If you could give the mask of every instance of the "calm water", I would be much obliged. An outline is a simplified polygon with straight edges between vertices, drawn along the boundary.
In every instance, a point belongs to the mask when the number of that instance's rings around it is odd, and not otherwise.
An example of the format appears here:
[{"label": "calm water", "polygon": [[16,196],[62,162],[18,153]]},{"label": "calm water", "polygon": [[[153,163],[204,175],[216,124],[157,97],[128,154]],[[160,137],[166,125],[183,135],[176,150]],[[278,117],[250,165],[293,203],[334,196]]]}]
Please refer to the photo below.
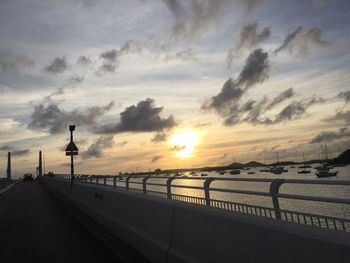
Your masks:
[{"label": "calm water", "polygon": [[[266,178],[273,179],[277,178],[296,179],[309,179],[317,181],[326,180],[350,180],[350,166],[343,167],[338,167],[334,169],[340,171],[336,177],[321,178],[317,178],[315,174],[316,170],[312,169],[310,174],[298,174],[298,167],[293,168],[286,166],[287,172],[280,175],[276,175],[269,173],[259,172],[260,168],[253,168],[248,171],[241,171],[241,175],[229,175],[231,174],[220,175],[214,172],[206,172],[210,177],[231,178]],[[324,215],[335,216],[345,218],[350,218],[350,205],[333,204],[310,201],[304,201],[284,199],[280,199],[280,203],[281,209],[313,213]],[[280,189],[280,193],[287,193],[325,197],[335,197],[339,198],[350,199],[350,186],[309,185],[295,184],[283,184]],[[259,196],[216,192],[211,192],[211,198],[236,202],[246,204],[250,204],[268,207],[272,207],[272,202],[270,197],[263,197]],[[214,181],[211,185],[211,187],[245,190],[268,192],[270,183],[233,182],[225,181]],[[186,180],[174,180],[172,185],[202,186],[206,177],[195,176],[191,176],[187,173],[188,176]],[[171,193],[191,196],[204,197],[204,191],[195,189],[173,188]],[[148,186],[147,190],[153,190],[162,192],[166,192],[165,187],[159,186]],[[148,183],[165,183],[166,179],[149,179]],[[129,186],[135,188],[140,188],[140,185],[132,184]],[[204,180],[191,180],[191,178],[200,178]],[[136,182],[141,180],[134,179],[130,182]],[[247,172],[256,172],[252,175]]]}]

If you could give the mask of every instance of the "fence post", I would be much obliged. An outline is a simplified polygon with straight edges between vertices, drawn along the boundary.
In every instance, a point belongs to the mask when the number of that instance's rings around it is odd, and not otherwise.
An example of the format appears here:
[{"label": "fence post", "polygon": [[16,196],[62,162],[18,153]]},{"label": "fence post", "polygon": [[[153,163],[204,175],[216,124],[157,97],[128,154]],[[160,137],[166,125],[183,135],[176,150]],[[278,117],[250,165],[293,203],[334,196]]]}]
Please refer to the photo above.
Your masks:
[{"label": "fence post", "polygon": [[104,186],[106,186],[106,183],[107,179],[105,175],[104,180]]},{"label": "fence post", "polygon": [[147,192],[147,187],[146,189],[147,185],[147,181],[150,177],[151,176],[148,176],[144,177],[142,181],[143,185],[143,194],[145,194],[146,196]]},{"label": "fence post", "polygon": [[119,176],[114,176],[113,179],[113,187],[116,188],[116,180],[118,177]]},{"label": "fence post", "polygon": [[172,181],[177,178],[175,177],[171,177],[169,178],[168,178],[166,183],[167,189],[167,199],[172,199],[171,186]]},{"label": "fence post", "polygon": [[204,186],[205,200],[207,206],[210,206],[210,186],[211,182],[215,179],[211,178],[206,178],[204,182]]},{"label": "fence post", "polygon": [[126,190],[129,191],[129,180],[134,176],[131,175],[127,177],[126,180]]},{"label": "fence post", "polygon": [[270,185],[270,190],[269,192],[271,196],[274,210],[276,219],[282,220],[281,219],[281,215],[279,203],[278,196],[280,186],[284,183],[284,179],[276,179],[272,181]]}]

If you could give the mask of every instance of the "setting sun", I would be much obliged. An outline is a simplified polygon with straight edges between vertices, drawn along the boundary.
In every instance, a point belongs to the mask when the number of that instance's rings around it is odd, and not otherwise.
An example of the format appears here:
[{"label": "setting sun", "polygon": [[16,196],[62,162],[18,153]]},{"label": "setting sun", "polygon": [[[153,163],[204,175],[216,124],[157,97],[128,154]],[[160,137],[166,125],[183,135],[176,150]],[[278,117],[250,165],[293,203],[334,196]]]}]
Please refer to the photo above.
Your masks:
[{"label": "setting sun", "polygon": [[172,147],[172,149],[176,152],[175,156],[177,157],[184,158],[188,158],[193,156],[193,154],[194,150],[198,143],[198,135],[196,132],[190,131],[183,131],[176,133],[170,138],[169,142]]}]

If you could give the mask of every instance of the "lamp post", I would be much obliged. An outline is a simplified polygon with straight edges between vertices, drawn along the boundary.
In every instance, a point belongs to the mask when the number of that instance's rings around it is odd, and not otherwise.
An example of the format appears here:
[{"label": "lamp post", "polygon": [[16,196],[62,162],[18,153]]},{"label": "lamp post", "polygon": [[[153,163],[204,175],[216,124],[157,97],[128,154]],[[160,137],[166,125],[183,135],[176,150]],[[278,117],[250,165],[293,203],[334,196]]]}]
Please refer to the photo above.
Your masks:
[{"label": "lamp post", "polygon": [[70,136],[70,141],[65,151],[66,156],[70,156],[71,158],[71,188],[70,186],[69,194],[71,193],[71,189],[73,184],[74,176],[74,160],[73,156],[76,155],[78,155],[78,151],[79,151],[73,140],[73,132],[75,129],[75,125],[71,125],[69,126]]}]

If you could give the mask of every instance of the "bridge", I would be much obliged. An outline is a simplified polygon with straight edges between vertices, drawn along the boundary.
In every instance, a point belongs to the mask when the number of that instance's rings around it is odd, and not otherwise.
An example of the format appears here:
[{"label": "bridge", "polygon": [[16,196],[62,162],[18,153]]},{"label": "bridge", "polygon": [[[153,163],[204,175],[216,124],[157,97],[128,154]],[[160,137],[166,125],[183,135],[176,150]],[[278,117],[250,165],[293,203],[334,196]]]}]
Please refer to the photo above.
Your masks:
[{"label": "bridge", "polygon": [[[340,187],[344,189],[350,186],[350,180],[309,180],[212,177],[186,177],[158,175],[75,175],[72,180],[71,175],[61,174],[44,174],[40,174],[33,183],[25,183],[6,180],[6,189],[0,197],[0,238],[1,262],[151,262],[350,262],[350,220],[347,216],[350,200],[342,195],[335,197],[326,197],[319,191],[302,194],[296,190],[303,187]],[[325,214],[317,212],[317,208],[327,204]],[[309,201],[315,205],[306,207],[302,205]],[[231,198],[238,195],[248,197],[245,199]],[[295,190],[287,193],[282,189],[286,188]]]}]

